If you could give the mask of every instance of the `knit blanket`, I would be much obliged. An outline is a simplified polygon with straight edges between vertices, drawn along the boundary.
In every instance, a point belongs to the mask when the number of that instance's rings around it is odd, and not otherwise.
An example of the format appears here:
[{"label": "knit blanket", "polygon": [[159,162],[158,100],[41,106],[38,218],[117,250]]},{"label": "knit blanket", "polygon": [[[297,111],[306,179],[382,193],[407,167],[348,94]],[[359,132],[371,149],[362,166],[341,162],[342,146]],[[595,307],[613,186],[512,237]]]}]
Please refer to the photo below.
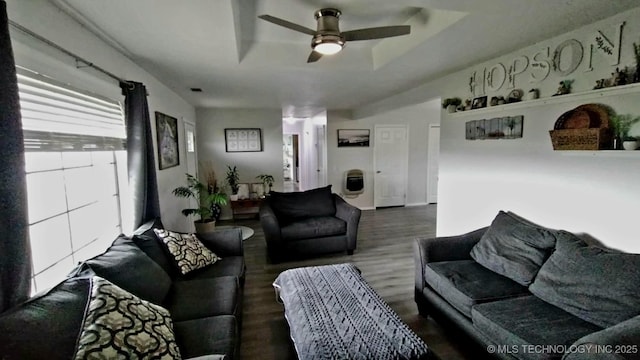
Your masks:
[{"label": "knit blanket", "polygon": [[300,360],[315,359],[427,359],[431,358],[429,348],[399,317],[365,281],[357,267],[352,264],[333,265],[299,268],[287,270],[281,273],[273,283],[277,296],[285,306],[285,317],[289,324],[291,337]]}]

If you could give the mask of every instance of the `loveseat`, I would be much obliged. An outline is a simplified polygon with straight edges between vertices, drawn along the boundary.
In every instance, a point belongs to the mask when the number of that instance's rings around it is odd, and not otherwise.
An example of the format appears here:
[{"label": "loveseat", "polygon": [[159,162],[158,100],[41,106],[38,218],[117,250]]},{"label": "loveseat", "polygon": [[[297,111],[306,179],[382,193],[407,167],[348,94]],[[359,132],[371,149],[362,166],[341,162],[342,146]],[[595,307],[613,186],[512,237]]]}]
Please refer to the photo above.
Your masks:
[{"label": "loveseat", "polygon": [[272,191],[268,197],[262,202],[259,212],[261,224],[265,237],[268,256],[273,263],[302,256],[344,251],[351,255],[357,247],[357,234],[361,210],[349,204],[339,196],[331,192],[331,185],[306,191],[284,193]]},{"label": "loveseat", "polygon": [[416,239],[414,244],[415,266],[415,299],[420,315],[430,316],[450,330],[463,333],[477,345],[477,351],[485,357],[504,359],[640,359],[640,254],[630,254],[588,244],[576,235],[565,231],[550,229],[534,224],[513,213],[500,211],[490,226],[457,236]]},{"label": "loveseat", "polygon": [[245,267],[241,234],[239,228],[197,236],[197,244],[190,235],[163,230],[159,219],[142,225],[131,238],[121,234],[104,253],[81,263],[71,272],[68,278],[49,290],[39,294],[17,307],[0,314],[0,359],[58,359],[89,358],[96,352],[101,352],[104,358],[135,358],[134,353],[141,353],[140,358],[160,358],[239,359],[239,352]]}]

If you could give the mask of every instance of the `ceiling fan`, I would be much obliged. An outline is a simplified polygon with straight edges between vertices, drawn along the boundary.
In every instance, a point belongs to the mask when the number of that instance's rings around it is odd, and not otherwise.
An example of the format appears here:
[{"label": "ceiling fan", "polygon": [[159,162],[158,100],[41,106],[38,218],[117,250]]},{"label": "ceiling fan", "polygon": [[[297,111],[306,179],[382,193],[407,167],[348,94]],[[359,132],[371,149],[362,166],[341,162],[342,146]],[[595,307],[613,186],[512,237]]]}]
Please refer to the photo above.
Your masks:
[{"label": "ceiling fan", "polygon": [[339,18],[341,14],[340,10],[333,8],[326,8],[315,11],[315,17],[317,24],[317,31],[270,15],[260,15],[258,18],[289,29],[313,36],[311,43],[312,51],[308,58],[307,62],[309,63],[318,61],[323,55],[330,55],[335,54],[341,51],[347,41],[370,40],[406,35],[410,33],[410,25],[387,26],[359,29],[341,32],[339,29]]}]

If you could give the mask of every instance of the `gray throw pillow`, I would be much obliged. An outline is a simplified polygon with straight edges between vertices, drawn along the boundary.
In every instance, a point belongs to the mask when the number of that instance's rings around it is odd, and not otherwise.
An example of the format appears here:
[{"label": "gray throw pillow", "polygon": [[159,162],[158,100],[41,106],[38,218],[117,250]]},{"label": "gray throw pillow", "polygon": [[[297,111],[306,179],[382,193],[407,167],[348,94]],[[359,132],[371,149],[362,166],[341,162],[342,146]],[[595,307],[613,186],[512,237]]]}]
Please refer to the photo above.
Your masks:
[{"label": "gray throw pillow", "polygon": [[68,360],[73,358],[80,330],[83,324],[84,314],[90,296],[91,278],[84,277],[67,279],[46,292],[42,292],[25,302],[0,314],[0,359],[31,359]]},{"label": "gray throw pillow", "polygon": [[171,285],[171,278],[157,263],[150,258],[130,239],[124,235],[120,235],[105,252],[85,261],[73,272],[70,276],[89,276],[94,274],[111,282],[131,293],[143,299],[159,304],[163,303]]},{"label": "gray throw pillow", "polygon": [[477,262],[490,270],[509,278],[527,287],[533,280],[540,268],[550,255],[554,248],[559,231],[545,228],[532,223],[510,212],[500,211],[478,243],[472,249],[470,255]]},{"label": "gray throw pillow", "polygon": [[529,288],[532,293],[541,299],[566,311],[584,320],[603,327],[609,327],[640,314],[640,254],[632,254],[590,246],[576,236],[568,237],[558,239],[556,250],[542,267],[533,283]]}]

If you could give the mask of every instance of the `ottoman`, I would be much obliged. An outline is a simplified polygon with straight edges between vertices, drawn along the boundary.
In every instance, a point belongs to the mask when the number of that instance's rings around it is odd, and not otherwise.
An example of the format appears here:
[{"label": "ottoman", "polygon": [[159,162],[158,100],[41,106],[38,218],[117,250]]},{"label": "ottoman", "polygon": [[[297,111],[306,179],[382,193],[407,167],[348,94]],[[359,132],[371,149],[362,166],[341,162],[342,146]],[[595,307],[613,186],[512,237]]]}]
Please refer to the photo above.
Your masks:
[{"label": "ottoman", "polygon": [[299,359],[431,359],[435,358],[424,343],[398,316],[366,282],[357,268],[352,263],[298,268],[283,271],[273,283],[278,300],[284,304],[285,316],[290,328],[291,337]]}]

